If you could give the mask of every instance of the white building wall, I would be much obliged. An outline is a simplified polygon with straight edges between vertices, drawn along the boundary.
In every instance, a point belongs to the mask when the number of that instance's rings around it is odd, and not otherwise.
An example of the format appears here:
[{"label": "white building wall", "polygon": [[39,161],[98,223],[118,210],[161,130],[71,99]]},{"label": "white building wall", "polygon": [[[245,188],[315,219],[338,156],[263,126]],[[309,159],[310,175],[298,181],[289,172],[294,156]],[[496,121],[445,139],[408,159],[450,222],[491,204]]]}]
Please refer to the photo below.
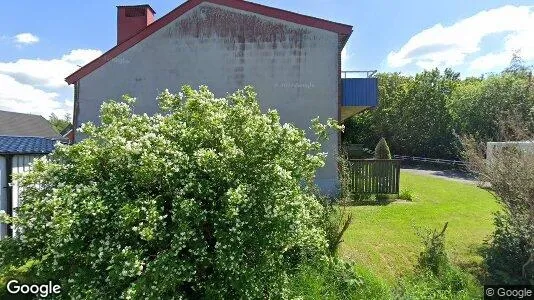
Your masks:
[{"label": "white building wall", "polygon": [[[7,209],[7,182],[6,161],[5,157],[1,156],[0,157],[0,211],[6,211]],[[5,224],[0,223],[0,239],[4,238],[6,235],[6,231],[7,229]]]},{"label": "white building wall", "polygon": [[523,151],[526,153],[534,154],[534,141],[518,141],[514,142],[488,142],[486,150],[486,158],[489,163],[494,160],[496,154],[501,151],[505,148],[510,147],[514,147],[519,150]]},{"label": "white building wall", "polygon": [[[311,119],[319,116],[324,123],[329,118],[338,119],[338,34],[329,31],[295,24],[257,14],[237,10],[209,3],[203,3],[80,80],[78,120],[78,125],[88,121],[97,122],[101,103],[109,99],[120,99],[123,94],[128,94],[137,98],[136,113],[154,113],[158,111],[156,96],[166,89],[177,93],[182,85],[188,84],[196,88],[201,85],[206,85],[220,98],[246,85],[253,85],[256,89],[262,109],[275,108],[280,112],[282,122],[290,122],[308,131]],[[333,134],[323,150],[329,154],[326,166],[319,171],[317,183],[326,191],[332,190],[337,182],[337,168],[336,159],[339,135]]]},{"label": "white building wall", "polygon": [[[43,155],[13,155],[12,158],[12,162],[11,166],[7,166],[6,162],[6,158],[4,156],[0,156],[0,187],[7,187],[10,183],[12,187],[13,214],[16,215],[15,208],[19,206],[20,202],[20,194],[22,191],[22,189],[16,181],[9,183],[7,179],[7,175],[6,168],[11,167],[12,172],[12,176],[29,171],[31,167],[31,162],[35,159],[40,157]],[[7,195],[8,189],[2,188],[0,192],[0,210],[6,211],[7,207]],[[0,239],[5,238],[7,231],[7,225],[0,222]],[[17,230],[15,228],[14,232]]]}]

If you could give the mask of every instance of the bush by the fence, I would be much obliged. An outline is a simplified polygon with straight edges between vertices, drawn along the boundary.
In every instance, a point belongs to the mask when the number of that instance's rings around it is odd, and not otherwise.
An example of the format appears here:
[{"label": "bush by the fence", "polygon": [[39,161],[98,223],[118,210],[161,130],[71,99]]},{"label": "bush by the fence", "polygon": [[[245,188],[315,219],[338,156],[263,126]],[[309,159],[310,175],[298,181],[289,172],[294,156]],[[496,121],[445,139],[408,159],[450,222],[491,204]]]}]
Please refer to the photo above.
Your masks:
[{"label": "bush by the fence", "polygon": [[391,159],[391,154],[388,146],[386,141],[384,137],[382,137],[377,144],[375,148],[375,159]]}]

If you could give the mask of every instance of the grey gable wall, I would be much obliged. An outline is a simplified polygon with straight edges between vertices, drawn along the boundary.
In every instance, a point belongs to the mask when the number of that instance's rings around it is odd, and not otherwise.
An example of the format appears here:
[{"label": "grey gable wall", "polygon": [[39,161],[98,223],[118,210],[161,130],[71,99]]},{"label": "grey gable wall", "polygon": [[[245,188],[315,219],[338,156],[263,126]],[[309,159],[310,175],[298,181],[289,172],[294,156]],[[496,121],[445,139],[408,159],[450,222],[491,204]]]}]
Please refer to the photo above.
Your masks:
[{"label": "grey gable wall", "polygon": [[[324,123],[327,118],[338,119],[338,35],[333,32],[300,25],[264,16],[204,2],[80,80],[78,125],[88,121],[97,122],[101,103],[108,99],[119,99],[125,93],[137,98],[136,113],[154,113],[158,111],[156,96],[166,89],[176,93],[184,83],[193,86],[207,85],[217,97],[222,97],[246,85],[253,85],[256,89],[262,109],[275,108],[280,112],[282,122],[290,122],[303,129],[309,129],[311,119],[319,115]],[[327,192],[332,191],[337,181],[337,166],[335,158],[337,154],[338,137],[335,133],[323,149],[329,154],[326,166],[320,170],[317,176],[317,184]]]}]

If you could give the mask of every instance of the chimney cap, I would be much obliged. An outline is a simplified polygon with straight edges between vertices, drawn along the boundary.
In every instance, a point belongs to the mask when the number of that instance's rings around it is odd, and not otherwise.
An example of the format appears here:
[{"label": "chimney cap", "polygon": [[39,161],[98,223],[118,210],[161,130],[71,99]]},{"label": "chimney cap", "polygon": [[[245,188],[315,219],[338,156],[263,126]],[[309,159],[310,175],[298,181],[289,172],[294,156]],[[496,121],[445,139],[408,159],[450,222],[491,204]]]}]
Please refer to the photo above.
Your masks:
[{"label": "chimney cap", "polygon": [[120,5],[116,7],[119,8],[146,8],[150,9],[153,14],[157,14],[156,13],[152,7],[148,4],[144,4],[142,5]]}]

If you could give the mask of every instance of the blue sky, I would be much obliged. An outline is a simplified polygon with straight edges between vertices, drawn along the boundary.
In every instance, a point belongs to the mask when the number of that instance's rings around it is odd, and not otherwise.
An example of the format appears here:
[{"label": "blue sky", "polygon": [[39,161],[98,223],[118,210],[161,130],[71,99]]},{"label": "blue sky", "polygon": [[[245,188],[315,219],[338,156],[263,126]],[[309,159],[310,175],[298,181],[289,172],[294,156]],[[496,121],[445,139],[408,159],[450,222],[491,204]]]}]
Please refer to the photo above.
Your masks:
[{"label": "blue sky", "polygon": [[[530,63],[534,63],[534,4],[530,1],[505,1],[495,0],[473,1],[458,0],[438,1],[406,1],[302,0],[256,0],[255,2],[330,20],[353,25],[354,32],[344,52],[343,69],[358,70],[377,69],[381,71],[396,71],[413,73],[429,67],[451,67],[465,75],[475,75],[499,71],[507,65],[513,52],[517,50]],[[72,87],[68,87],[62,80],[73,71],[116,44],[116,5],[150,4],[157,12],[158,19],[185,1],[149,0],[145,2],[125,0],[121,1],[98,0],[90,1],[46,1],[21,0],[4,2],[0,15],[3,25],[0,30],[0,109],[47,115],[53,112],[61,115],[72,110]]]}]

